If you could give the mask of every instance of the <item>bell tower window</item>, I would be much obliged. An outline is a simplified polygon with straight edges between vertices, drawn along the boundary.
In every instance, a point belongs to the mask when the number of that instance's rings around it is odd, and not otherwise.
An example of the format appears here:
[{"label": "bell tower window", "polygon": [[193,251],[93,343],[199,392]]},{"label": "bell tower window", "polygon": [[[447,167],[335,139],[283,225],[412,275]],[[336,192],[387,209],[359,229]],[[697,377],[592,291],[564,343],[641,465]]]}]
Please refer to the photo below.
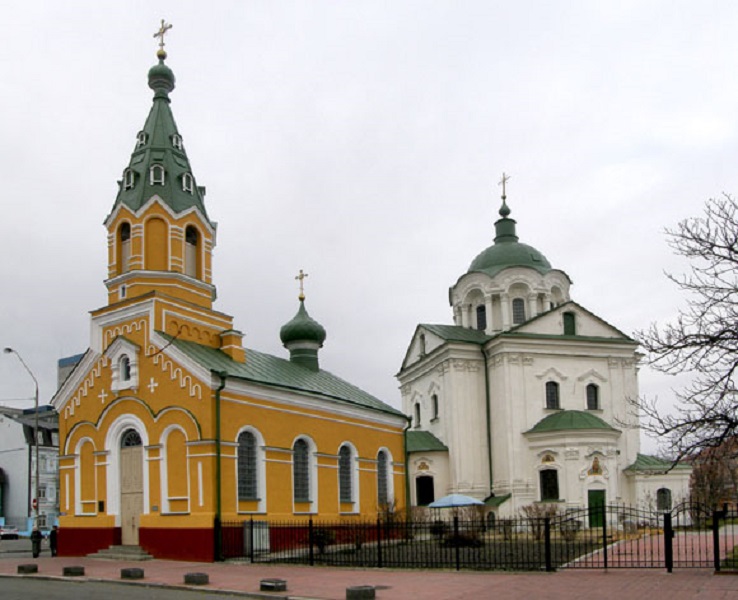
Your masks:
[{"label": "bell tower window", "polygon": [[120,225],[118,239],[119,247],[119,256],[120,262],[119,269],[119,273],[123,273],[128,272],[130,268],[131,240],[131,228],[129,223],[125,222]]},{"label": "bell tower window", "polygon": [[165,170],[163,166],[158,164],[156,164],[150,167],[150,185],[163,185],[165,182]]},{"label": "bell tower window", "polygon": [[199,246],[199,235],[197,229],[191,225],[186,228],[185,235],[185,274],[192,277],[199,277]]}]

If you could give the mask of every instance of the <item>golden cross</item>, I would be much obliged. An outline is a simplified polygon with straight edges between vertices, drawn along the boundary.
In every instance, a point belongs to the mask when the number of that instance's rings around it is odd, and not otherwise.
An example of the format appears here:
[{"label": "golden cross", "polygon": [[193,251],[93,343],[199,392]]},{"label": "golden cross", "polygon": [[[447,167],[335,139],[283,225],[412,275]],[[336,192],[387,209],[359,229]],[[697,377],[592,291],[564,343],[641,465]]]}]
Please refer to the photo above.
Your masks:
[{"label": "golden cross", "polygon": [[304,290],[304,280],[308,275],[306,272],[305,274],[301,268],[298,275],[294,279],[299,280],[300,292],[299,297],[298,297],[301,301],[305,299]]},{"label": "golden cross", "polygon": [[497,184],[502,186],[502,199],[506,199],[506,183],[510,178],[509,174],[508,176],[503,172],[501,181]]},{"label": "golden cross", "polygon": [[159,29],[153,36],[154,38],[158,37],[160,41],[159,42],[160,52],[163,52],[165,43],[164,41],[164,37],[168,30],[172,28],[172,25],[167,23],[163,18],[161,21],[161,25]]}]

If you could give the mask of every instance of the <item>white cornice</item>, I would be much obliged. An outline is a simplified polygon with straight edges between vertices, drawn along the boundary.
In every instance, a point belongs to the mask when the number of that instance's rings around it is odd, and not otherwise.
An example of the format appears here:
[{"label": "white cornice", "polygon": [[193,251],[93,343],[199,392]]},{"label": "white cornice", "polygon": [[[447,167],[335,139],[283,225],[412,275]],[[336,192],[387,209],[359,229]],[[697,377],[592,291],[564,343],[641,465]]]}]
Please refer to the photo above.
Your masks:
[{"label": "white cornice", "polygon": [[193,206],[180,213],[175,213],[169,205],[157,194],[155,194],[135,212],[128,206],[121,202],[117,205],[104,222],[106,229],[115,220],[118,214],[124,207],[137,218],[141,218],[142,215],[149,210],[151,206],[158,203],[170,216],[173,220],[178,220],[190,214],[195,213],[213,238],[213,246],[215,245],[216,223],[211,224],[202,212],[195,206]]}]

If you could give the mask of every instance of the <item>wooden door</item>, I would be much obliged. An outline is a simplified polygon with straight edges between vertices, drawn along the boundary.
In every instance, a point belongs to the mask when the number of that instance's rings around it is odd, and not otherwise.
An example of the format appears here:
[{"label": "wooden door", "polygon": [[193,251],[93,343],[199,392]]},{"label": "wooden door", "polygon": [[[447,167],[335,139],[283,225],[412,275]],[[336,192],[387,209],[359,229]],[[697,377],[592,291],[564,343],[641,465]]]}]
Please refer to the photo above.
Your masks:
[{"label": "wooden door", "polygon": [[139,540],[138,535],[140,515],[143,509],[143,449],[141,445],[129,447],[122,447],[120,453],[121,513],[121,544],[126,545],[138,545]]}]

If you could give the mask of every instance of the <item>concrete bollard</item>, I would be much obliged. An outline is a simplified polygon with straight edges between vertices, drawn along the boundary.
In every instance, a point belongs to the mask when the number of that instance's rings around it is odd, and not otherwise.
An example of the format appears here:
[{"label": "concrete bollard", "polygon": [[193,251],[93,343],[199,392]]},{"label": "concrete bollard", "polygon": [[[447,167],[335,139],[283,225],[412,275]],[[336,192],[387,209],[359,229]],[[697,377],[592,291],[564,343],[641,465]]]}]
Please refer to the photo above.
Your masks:
[{"label": "concrete bollard", "polygon": [[63,576],[67,577],[84,576],[85,574],[85,568],[82,566],[67,566],[63,568]]},{"label": "concrete bollard", "polygon": [[375,595],[375,588],[372,586],[353,586],[346,589],[346,600],[374,600],[376,596]]},{"label": "concrete bollard", "polygon": [[186,573],[184,576],[184,583],[188,585],[205,585],[209,583],[209,578],[208,574],[204,573],[196,573]]},{"label": "concrete bollard", "polygon": [[17,566],[17,574],[29,574],[38,573],[38,564],[21,564]]},{"label": "concrete bollard", "polygon": [[262,579],[260,582],[260,591],[287,591],[287,581],[282,579],[272,578],[267,579]]},{"label": "concrete bollard", "polygon": [[144,569],[140,568],[122,568],[121,571],[121,579],[132,580],[144,579]]}]

